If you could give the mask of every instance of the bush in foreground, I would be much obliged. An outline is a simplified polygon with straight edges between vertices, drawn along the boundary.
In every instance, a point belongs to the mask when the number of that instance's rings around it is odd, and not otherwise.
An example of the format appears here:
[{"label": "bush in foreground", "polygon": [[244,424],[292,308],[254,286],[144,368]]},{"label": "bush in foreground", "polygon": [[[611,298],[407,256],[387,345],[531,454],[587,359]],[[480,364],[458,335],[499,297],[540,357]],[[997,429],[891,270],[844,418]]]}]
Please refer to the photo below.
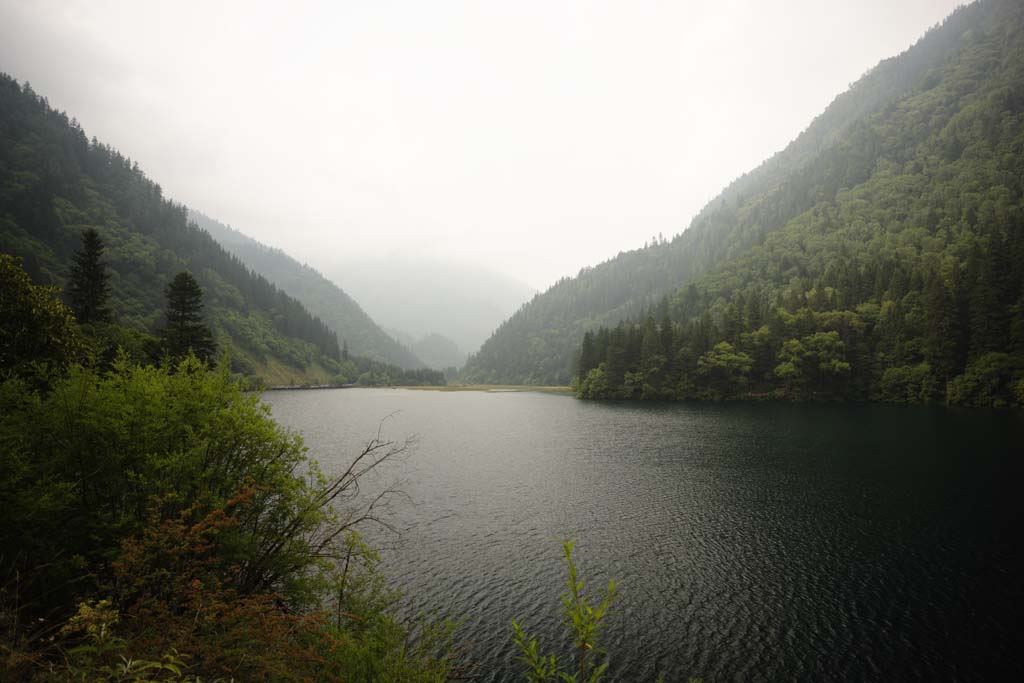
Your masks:
[{"label": "bush in foreground", "polygon": [[[357,480],[389,459],[403,446],[373,438],[343,474],[327,478],[308,457],[300,438],[277,425],[257,396],[244,394],[226,370],[212,371],[193,357],[173,367],[140,367],[121,356],[105,374],[78,366],[49,380],[46,392],[14,377],[0,385],[0,497],[7,502],[0,509],[0,623],[5,667],[17,678],[29,680],[128,680],[124,662],[172,662],[173,668],[144,669],[155,680],[175,680],[174,667],[187,676],[241,680],[334,680],[354,677],[363,680],[443,680],[450,664],[443,653],[445,630],[430,629],[414,648],[391,611],[395,597],[375,575],[376,560],[354,532],[358,525],[373,518],[376,499],[358,506],[355,496]],[[72,628],[74,623],[104,620],[99,632]]]}]

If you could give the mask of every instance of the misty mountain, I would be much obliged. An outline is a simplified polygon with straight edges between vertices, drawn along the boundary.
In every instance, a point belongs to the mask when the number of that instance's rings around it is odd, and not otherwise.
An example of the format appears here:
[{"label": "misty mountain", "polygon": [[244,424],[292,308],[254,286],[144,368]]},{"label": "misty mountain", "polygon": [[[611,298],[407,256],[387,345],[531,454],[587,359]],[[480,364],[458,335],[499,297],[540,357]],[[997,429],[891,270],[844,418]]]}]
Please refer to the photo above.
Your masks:
[{"label": "misty mountain", "polygon": [[226,249],[242,261],[245,265],[300,301],[336,333],[341,343],[346,345],[351,353],[408,369],[423,368],[424,364],[407,348],[398,343],[381,329],[351,296],[310,266],[300,263],[281,250],[267,246],[193,209],[189,217],[206,230]]},{"label": "misty mountain", "polygon": [[461,368],[467,358],[467,353],[458,347],[453,341],[438,333],[430,333],[414,341],[410,346],[421,360],[429,367],[441,370],[451,367]]},{"label": "misty mountain", "polygon": [[438,334],[449,339],[462,351],[475,350],[510,315],[535,294],[535,290],[520,281],[483,267],[452,263],[395,258],[390,260],[374,259],[351,260],[324,268],[333,280],[344,286],[375,320],[386,329],[398,329],[418,339],[431,334]]},{"label": "misty mountain", "polygon": [[417,338],[403,331],[394,329],[387,329],[388,333],[402,344],[410,349],[430,368],[441,370],[453,367],[457,369],[462,367],[468,357],[467,353],[456,345],[453,341],[438,333],[430,333]]},{"label": "misty mountain", "polygon": [[[899,305],[908,293],[920,297],[926,281],[941,274],[947,290],[966,273],[972,249],[977,252],[972,269],[1008,244],[1020,251],[1019,219],[1022,177],[1021,111],[1024,107],[1021,2],[987,0],[958,10],[901,55],[881,62],[841,95],[788,147],[730,185],[695,217],[688,229],[671,240],[627,252],[557,283],[506,321],[468,362],[462,377],[471,382],[566,384],[571,379],[584,332],[642,318],[665,298],[675,322],[705,317],[708,336],[713,338],[740,293],[755,317],[798,304],[799,297],[817,291],[816,305],[845,307],[872,300],[875,306]],[[996,298],[1003,305],[1017,298],[1009,283]],[[821,303],[827,286],[841,298]],[[891,278],[907,280],[889,291]],[[896,355],[900,364],[913,357]]]},{"label": "misty mountain", "polygon": [[105,260],[111,276],[111,307],[118,324],[154,334],[162,324],[165,288],[178,271],[190,270],[204,290],[205,315],[217,337],[219,346],[230,351],[235,372],[260,376],[270,383],[324,381],[339,371],[341,354],[335,333],[293,299],[224,250],[209,234],[190,222],[186,208],[164,197],[160,186],[146,177],[137,164],[110,147],[88,137],[75,120],[51,108],[45,98],[5,74],[0,74],[0,251],[22,257],[25,269],[37,283],[65,286],[73,255],[80,247],[82,229],[95,227],[106,246]]}]

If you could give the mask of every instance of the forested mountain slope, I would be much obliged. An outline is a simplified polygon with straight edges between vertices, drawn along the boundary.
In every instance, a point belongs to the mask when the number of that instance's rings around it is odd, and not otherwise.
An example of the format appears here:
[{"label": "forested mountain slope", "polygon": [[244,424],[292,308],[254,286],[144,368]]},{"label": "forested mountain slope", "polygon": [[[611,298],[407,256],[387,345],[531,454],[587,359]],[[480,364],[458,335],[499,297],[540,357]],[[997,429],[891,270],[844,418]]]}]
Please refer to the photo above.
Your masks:
[{"label": "forested mountain slope", "polygon": [[299,301],[336,333],[340,341],[346,345],[351,353],[408,369],[423,368],[424,364],[410,351],[382,330],[377,325],[348,294],[313,268],[300,263],[280,250],[269,247],[193,209],[189,216],[197,225],[206,230],[228,251],[233,254],[254,272],[259,274]]},{"label": "forested mountain slope", "polygon": [[[979,406],[1024,404],[1024,3],[990,1],[975,24],[962,35],[959,51],[928,72],[920,87],[857,124],[856,137],[822,158],[808,182],[817,199],[811,207],[754,246],[679,289],[660,313],[586,338],[581,350],[582,395],[651,398],[744,396],[752,393],[801,398],[845,398],[908,402],[936,400]],[[871,163],[865,179],[832,190],[828,179],[855,171],[866,154]],[[754,220],[765,205],[757,198],[743,207],[740,222]]]},{"label": "forested mountain slope", "polygon": [[[987,0],[958,10],[904,53],[880,63],[837,99],[787,148],[730,185],[697,215],[687,230],[670,240],[625,253],[562,281],[535,298],[501,326],[467,364],[464,379],[476,382],[563,384],[569,381],[583,332],[637,317],[682,285],[724,263],[741,256],[814,207],[833,201],[841,191],[857,187],[888,167],[896,139],[907,135],[913,146],[939,134],[970,100],[971,94],[986,90],[994,69],[1004,67],[1010,45],[1018,41],[1020,2]],[[920,120],[892,119],[906,99],[948,90],[952,93]],[[970,59],[985,36],[996,30],[1007,44],[963,73],[954,67],[964,59]],[[881,121],[912,128],[897,133]]]},{"label": "forested mountain slope", "polygon": [[275,383],[326,380],[338,372],[341,352],[335,333],[296,301],[227,253],[210,235],[189,221],[186,208],[163,197],[160,186],[147,178],[135,163],[102,143],[88,139],[76,121],[51,108],[46,100],[5,74],[0,74],[0,251],[22,257],[25,268],[37,283],[65,285],[72,255],[80,246],[82,229],[95,227],[106,245],[106,264],[111,273],[111,304],[117,323],[154,333],[162,323],[165,288],[178,271],[190,270],[204,290],[207,317],[214,329],[221,347],[230,346],[234,370]]}]

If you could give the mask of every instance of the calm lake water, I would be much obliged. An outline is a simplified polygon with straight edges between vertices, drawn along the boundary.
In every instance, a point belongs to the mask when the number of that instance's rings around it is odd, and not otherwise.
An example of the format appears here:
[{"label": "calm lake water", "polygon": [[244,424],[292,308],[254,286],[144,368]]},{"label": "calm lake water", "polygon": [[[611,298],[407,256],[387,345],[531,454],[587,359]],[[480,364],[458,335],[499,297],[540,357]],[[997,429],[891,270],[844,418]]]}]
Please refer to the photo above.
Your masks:
[{"label": "calm lake water", "polygon": [[678,404],[595,403],[539,393],[430,392],[366,389],[266,393],[276,419],[302,433],[312,453],[329,472],[348,463],[386,415],[385,437],[419,436],[412,453],[377,482],[400,480],[413,501],[395,504],[392,517],[402,537],[383,557],[387,577],[406,592],[409,609],[465,618],[460,632],[486,681],[517,681],[521,669],[508,636],[513,617],[540,637],[543,650],[562,643],[559,610],[563,579],[559,538],[573,536],[582,574],[596,590],[615,578],[621,591],[604,638],[616,680],[689,680],[1024,680],[1024,414],[872,405]]}]

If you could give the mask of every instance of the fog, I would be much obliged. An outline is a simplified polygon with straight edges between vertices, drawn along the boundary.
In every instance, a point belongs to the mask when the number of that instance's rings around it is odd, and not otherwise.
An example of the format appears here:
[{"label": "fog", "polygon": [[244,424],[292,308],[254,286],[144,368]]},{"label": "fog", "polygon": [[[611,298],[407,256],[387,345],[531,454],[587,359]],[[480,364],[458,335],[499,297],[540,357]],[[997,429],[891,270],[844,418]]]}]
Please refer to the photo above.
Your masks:
[{"label": "fog", "polygon": [[396,257],[387,261],[367,259],[348,261],[324,272],[332,281],[345,283],[345,289],[377,323],[411,346],[412,341],[432,333],[442,334],[456,344],[462,352],[475,352],[496,327],[537,292],[518,280],[495,273],[488,269],[465,266],[442,266],[417,259]]},{"label": "fog", "polygon": [[539,289],[659,234],[675,235],[726,183],[780,149],[837,95],[879,60],[902,51],[959,4],[956,0],[641,2],[484,2],[162,3],[22,1],[0,0],[0,67],[76,117],[87,131],[131,157],[171,196],[321,269],[352,259],[451,260],[489,267]]}]

